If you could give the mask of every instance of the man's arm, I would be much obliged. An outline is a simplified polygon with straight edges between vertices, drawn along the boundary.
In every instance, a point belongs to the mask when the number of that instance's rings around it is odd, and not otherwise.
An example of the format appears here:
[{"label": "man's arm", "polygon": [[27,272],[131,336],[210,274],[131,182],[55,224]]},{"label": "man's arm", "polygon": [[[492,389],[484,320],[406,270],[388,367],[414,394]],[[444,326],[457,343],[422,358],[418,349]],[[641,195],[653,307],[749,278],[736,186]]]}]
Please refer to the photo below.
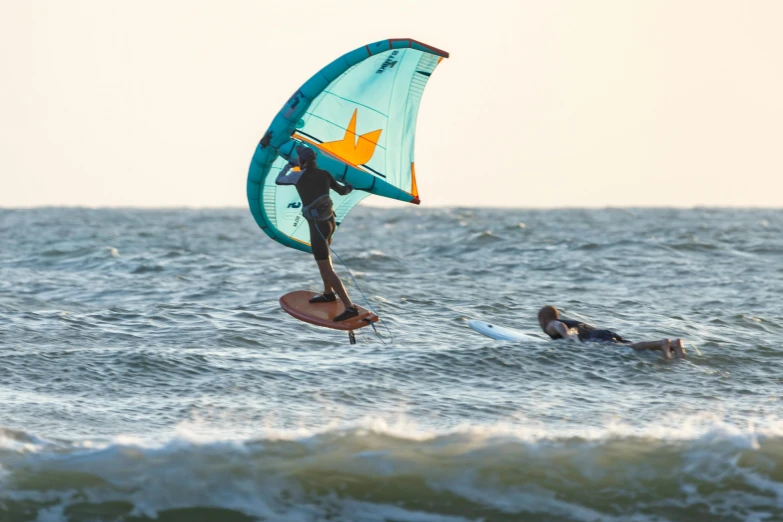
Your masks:
[{"label": "man's arm", "polygon": [[578,334],[574,333],[563,323],[555,320],[549,323],[546,328],[547,333],[553,335],[558,334],[561,338],[571,340],[578,340]]},{"label": "man's arm", "polygon": [[302,171],[293,172],[289,174],[290,169],[297,165],[290,161],[280,172],[275,181],[276,185],[295,185],[298,181],[301,176]]},{"label": "man's arm", "polygon": [[335,180],[330,173],[330,188],[339,194],[344,196],[352,192],[353,188],[350,184],[346,183],[342,185]]}]

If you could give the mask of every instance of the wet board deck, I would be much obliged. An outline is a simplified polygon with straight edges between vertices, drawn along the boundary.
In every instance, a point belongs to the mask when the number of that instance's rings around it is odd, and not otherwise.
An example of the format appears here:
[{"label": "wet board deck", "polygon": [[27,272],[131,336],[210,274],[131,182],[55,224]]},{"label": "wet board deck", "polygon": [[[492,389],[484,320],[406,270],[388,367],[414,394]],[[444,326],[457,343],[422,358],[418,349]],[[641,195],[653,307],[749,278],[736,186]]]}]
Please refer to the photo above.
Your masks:
[{"label": "wet board deck", "polygon": [[283,295],[280,299],[280,306],[292,316],[302,321],[318,326],[340,330],[350,331],[365,327],[379,320],[378,316],[362,307],[358,306],[359,315],[346,321],[334,322],[332,319],[344,311],[344,307],[339,298],[335,302],[323,303],[308,303],[309,299],[319,294],[315,292],[303,290],[299,290]]},{"label": "wet board deck", "polygon": [[524,332],[507,328],[481,321],[471,320],[467,323],[472,329],[480,333],[496,340],[513,341],[527,341],[538,340],[539,338]]}]

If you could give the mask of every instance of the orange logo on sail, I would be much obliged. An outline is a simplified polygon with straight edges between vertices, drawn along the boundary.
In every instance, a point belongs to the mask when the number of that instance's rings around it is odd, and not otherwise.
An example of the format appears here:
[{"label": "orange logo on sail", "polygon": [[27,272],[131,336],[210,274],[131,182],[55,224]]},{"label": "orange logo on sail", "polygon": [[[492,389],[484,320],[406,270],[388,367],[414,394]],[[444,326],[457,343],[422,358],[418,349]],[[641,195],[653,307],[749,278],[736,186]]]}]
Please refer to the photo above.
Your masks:
[{"label": "orange logo on sail", "polygon": [[358,108],[353,114],[345,133],[344,137],[340,140],[320,144],[318,147],[336,156],[347,163],[356,166],[369,162],[373,155],[383,129],[381,129],[357,136],[356,131],[356,125]]}]

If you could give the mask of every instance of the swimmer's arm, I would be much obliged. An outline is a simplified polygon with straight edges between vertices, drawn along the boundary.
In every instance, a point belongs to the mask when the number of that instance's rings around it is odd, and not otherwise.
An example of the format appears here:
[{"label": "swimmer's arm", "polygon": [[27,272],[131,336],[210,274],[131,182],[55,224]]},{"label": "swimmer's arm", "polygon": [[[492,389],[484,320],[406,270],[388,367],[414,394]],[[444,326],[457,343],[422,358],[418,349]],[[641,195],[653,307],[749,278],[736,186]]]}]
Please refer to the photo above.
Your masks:
[{"label": "swimmer's arm", "polygon": [[574,333],[563,323],[559,321],[552,321],[547,325],[546,332],[553,335],[558,334],[561,338],[571,340],[578,340],[578,335]]}]

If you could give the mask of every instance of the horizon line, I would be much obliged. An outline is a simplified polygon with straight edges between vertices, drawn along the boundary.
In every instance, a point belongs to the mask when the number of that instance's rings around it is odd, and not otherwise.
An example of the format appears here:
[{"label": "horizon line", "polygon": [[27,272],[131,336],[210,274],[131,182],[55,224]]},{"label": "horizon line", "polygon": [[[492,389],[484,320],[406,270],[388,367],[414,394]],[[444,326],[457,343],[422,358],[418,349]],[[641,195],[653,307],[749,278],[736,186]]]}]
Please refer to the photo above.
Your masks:
[{"label": "horizon line", "polygon": [[[581,206],[542,206],[538,207],[530,206],[480,205],[473,206],[456,204],[450,205],[416,206],[415,210],[468,209],[495,210],[605,210],[627,210],[631,209],[640,210],[783,210],[783,206],[720,205],[633,205],[615,206],[611,205]],[[46,205],[4,206],[0,205],[0,211],[9,210],[71,209],[88,210],[245,210],[249,211],[248,206],[223,206],[207,205],[203,206],[181,205],[141,206],[119,205]],[[409,205],[378,206],[364,204],[359,207],[384,210],[391,210],[405,208],[410,208]]]}]

